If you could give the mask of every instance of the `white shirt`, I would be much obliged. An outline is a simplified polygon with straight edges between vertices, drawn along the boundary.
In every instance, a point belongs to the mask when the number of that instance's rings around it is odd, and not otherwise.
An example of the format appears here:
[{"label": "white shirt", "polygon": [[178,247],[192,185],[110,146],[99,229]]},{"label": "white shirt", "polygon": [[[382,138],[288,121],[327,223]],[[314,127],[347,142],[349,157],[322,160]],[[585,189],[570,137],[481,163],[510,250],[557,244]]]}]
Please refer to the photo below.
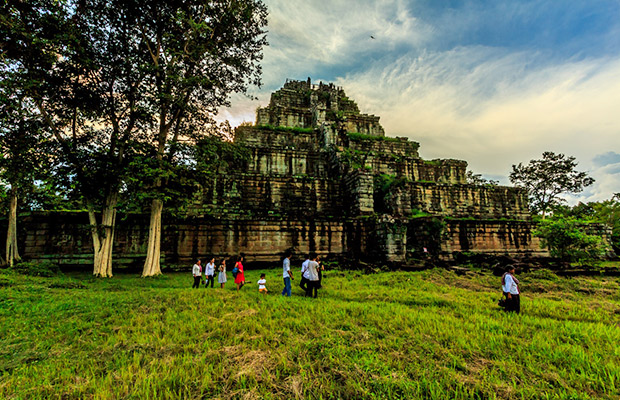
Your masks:
[{"label": "white shirt", "polygon": [[285,258],[283,262],[283,278],[284,278],[290,277],[290,273],[289,275],[290,269],[290,262],[289,258]]},{"label": "white shirt", "polygon": [[197,264],[194,264],[193,269],[193,276],[200,276],[202,275],[201,270],[201,266]]},{"label": "white shirt", "polygon": [[311,281],[318,281],[319,279],[318,270],[319,264],[315,261],[309,261],[307,269],[308,273],[308,279]]},{"label": "white shirt", "polygon": [[517,285],[512,276],[513,275],[507,274],[505,277],[505,284],[503,288],[504,291],[509,293],[513,295],[517,295],[519,294],[519,290]]},{"label": "white shirt", "polygon": [[308,269],[308,265],[310,261],[311,260],[307,259],[302,264],[301,272],[303,277],[307,279],[309,279]]},{"label": "white shirt", "polygon": [[207,263],[205,267],[205,275],[214,275],[215,269],[215,265],[212,263]]},{"label": "white shirt", "polygon": [[259,291],[260,289],[264,289],[266,288],[265,283],[266,285],[266,280],[264,279],[259,279],[257,282],[257,283],[259,286]]}]

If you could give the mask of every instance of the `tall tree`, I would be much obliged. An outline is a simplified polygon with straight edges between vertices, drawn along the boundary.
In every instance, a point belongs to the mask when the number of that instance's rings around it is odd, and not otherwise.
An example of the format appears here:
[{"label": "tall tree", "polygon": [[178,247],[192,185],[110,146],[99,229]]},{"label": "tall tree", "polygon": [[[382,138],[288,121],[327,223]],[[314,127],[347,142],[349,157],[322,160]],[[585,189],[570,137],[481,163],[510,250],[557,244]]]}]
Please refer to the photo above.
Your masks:
[{"label": "tall tree", "polygon": [[23,85],[6,65],[1,65],[0,69],[5,77],[0,83],[0,183],[7,186],[8,218],[8,227],[5,247],[6,263],[10,266],[21,259],[19,255],[17,237],[17,214],[19,199],[33,191],[35,179],[41,179],[50,156],[43,149],[46,139],[40,117],[36,112],[36,108],[21,89]]},{"label": "tall tree", "polygon": [[[150,62],[148,72],[152,78],[152,86],[146,98],[156,115],[156,124],[151,137],[156,150],[156,158],[163,170],[165,158],[174,159],[175,143],[185,136],[192,135],[195,141],[203,132],[195,129],[196,120],[200,121],[206,116],[215,114],[218,108],[228,104],[229,94],[237,92],[245,93],[250,84],[260,85],[262,49],[266,44],[265,30],[267,13],[265,5],[259,0],[173,1],[159,0],[137,5],[139,16],[137,20]],[[160,262],[161,223],[163,205],[163,197],[157,197],[152,200],[147,254],[142,276],[153,276],[161,273]],[[166,179],[161,178],[155,180],[153,187],[160,190],[166,186]]]},{"label": "tall tree", "polygon": [[139,67],[138,50],[143,44],[135,27],[135,18],[111,2],[46,0],[16,1],[9,0],[3,4],[0,32],[5,63],[22,78],[24,91],[34,104],[61,149],[56,161],[64,168],[67,185],[79,191],[88,211],[94,254],[94,275],[105,277],[112,276],[112,252],[118,196],[128,152],[133,141],[138,140],[137,133],[140,125],[150,123],[140,102],[140,91],[144,75]]},{"label": "tall tree", "polygon": [[593,184],[594,180],[585,172],[580,172],[576,170],[577,163],[575,157],[545,151],[541,160],[532,160],[526,165],[513,165],[509,178],[513,184],[523,187],[527,190],[530,200],[530,206],[534,212],[541,212],[544,220],[546,212],[553,206],[564,202],[560,195],[566,193],[576,194],[582,192],[584,188]]}]

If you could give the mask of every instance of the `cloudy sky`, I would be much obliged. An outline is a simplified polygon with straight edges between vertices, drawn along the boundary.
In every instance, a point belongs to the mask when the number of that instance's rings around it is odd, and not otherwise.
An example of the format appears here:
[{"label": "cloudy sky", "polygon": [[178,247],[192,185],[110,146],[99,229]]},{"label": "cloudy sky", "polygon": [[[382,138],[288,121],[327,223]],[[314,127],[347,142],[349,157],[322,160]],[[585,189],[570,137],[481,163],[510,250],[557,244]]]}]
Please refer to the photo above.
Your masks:
[{"label": "cloudy sky", "polygon": [[378,0],[338,1],[265,0],[270,12],[268,38],[270,45],[264,51],[263,86],[252,90],[258,101],[235,97],[232,107],[220,113],[235,125],[243,121],[254,121],[255,107],[268,104],[270,93],[282,86],[286,78],[330,82],[340,85],[359,105],[362,112],[381,116],[381,122],[389,136],[404,136],[420,143],[420,155],[426,159],[453,158],[467,160],[472,171],[507,184],[511,165],[541,157],[543,150],[575,156],[579,162],[579,169],[588,171],[597,183],[570,202],[605,200],[620,190],[620,0],[527,1],[511,0],[466,1],[438,0]]}]

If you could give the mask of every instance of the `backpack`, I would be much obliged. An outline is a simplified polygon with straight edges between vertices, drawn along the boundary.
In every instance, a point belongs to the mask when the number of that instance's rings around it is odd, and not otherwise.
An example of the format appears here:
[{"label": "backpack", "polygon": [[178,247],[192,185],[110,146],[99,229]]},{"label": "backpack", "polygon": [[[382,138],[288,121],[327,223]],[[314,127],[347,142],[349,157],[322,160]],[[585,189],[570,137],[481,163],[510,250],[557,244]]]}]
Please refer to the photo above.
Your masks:
[{"label": "backpack", "polygon": [[232,270],[232,276],[236,278],[239,272],[239,269],[236,265]]}]

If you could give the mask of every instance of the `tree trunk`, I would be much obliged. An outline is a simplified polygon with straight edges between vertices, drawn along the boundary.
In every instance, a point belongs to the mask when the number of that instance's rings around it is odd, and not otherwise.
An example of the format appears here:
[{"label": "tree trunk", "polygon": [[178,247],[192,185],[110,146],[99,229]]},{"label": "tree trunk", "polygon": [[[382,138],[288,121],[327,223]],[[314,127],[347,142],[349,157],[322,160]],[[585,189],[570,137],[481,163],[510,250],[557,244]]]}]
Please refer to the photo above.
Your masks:
[{"label": "tree trunk", "polygon": [[115,227],[116,209],[118,194],[116,193],[107,196],[105,204],[102,211],[101,224],[97,224],[97,219],[93,206],[89,204],[88,211],[91,228],[91,234],[93,239],[94,257],[94,266],[93,275],[100,277],[112,277],[112,254],[114,239]]},{"label": "tree trunk", "polygon": [[161,230],[161,224],[163,205],[163,201],[158,199],[153,199],[151,207],[151,214],[146,259],[143,270],[142,277],[161,275],[160,256]]},{"label": "tree trunk", "polygon": [[12,267],[16,261],[20,261],[21,259],[18,252],[17,239],[17,204],[18,198],[16,189],[11,189],[10,194],[10,200],[8,224],[6,243],[6,261],[9,267]]}]

